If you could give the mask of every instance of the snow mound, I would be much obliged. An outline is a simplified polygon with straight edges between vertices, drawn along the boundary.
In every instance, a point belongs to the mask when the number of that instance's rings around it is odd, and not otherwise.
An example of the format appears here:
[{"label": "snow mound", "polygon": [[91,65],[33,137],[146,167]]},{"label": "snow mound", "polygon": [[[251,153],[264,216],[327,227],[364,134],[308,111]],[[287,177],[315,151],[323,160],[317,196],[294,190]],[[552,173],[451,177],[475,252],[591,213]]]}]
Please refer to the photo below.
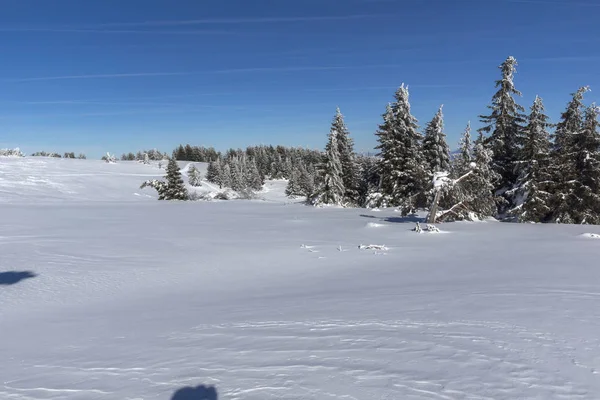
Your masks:
[{"label": "snow mound", "polygon": [[600,234],[592,233],[585,233],[580,235],[581,237],[593,239],[600,239]]}]

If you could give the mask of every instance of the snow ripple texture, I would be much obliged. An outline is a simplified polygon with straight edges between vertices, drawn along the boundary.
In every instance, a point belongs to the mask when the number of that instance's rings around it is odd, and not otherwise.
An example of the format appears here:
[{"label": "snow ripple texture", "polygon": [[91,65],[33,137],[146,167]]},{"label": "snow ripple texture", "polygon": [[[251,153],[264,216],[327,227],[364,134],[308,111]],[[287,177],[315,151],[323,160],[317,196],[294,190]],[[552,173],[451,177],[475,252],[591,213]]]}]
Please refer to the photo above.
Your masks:
[{"label": "snow ripple texture", "polygon": [[[161,348],[180,351],[185,357],[144,364],[112,366],[108,359],[104,364],[86,359],[86,348],[73,349],[69,362],[62,365],[33,364],[24,366],[31,373],[27,379],[5,382],[0,397],[10,399],[113,399],[121,387],[133,385],[143,390],[143,394],[129,399],[167,398],[173,388],[196,384],[200,373],[205,383],[216,386],[222,399],[478,399],[593,399],[588,391],[569,382],[562,374],[564,369],[574,368],[589,373],[589,378],[598,379],[597,370],[574,357],[574,348],[565,340],[518,326],[489,321],[460,321],[445,323],[421,321],[329,321],[297,322],[273,321],[265,322],[198,326],[190,331],[173,333],[159,339],[152,349],[160,354]],[[34,387],[26,383],[50,375],[56,383],[54,387]],[[600,340],[581,344],[591,349],[600,346]],[[144,359],[142,354],[120,354],[124,358]],[[130,347],[121,343],[122,350]]]}]

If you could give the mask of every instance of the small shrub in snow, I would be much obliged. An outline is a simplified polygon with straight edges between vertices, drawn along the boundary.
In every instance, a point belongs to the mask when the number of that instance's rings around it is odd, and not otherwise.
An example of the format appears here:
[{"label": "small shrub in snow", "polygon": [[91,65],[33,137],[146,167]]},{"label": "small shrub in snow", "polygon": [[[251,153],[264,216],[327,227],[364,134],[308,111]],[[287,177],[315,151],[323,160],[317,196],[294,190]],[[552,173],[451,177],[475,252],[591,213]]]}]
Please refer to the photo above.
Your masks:
[{"label": "small shrub in snow", "polygon": [[24,155],[20,150],[19,148],[14,148],[16,149],[0,149],[0,156],[5,157],[24,157]]},{"label": "small shrub in snow", "polygon": [[218,192],[214,197],[214,199],[219,200],[229,200],[231,199],[230,195],[231,197],[230,193],[224,191],[222,192]]}]

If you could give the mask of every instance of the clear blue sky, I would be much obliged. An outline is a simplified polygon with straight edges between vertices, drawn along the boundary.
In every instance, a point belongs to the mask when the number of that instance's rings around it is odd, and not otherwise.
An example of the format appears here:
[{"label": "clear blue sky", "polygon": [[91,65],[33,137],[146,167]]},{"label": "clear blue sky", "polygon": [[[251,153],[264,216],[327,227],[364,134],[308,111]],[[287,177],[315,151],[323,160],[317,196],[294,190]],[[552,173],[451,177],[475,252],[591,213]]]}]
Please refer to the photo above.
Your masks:
[{"label": "clear blue sky", "polygon": [[528,108],[536,94],[543,97],[554,122],[574,91],[581,85],[591,85],[588,102],[597,99],[595,89],[600,90],[600,4],[594,0],[296,0],[0,0],[0,147],[18,146],[27,151],[81,151],[97,158],[106,151],[119,153],[153,147],[169,152],[179,143],[214,146],[220,149],[263,143],[323,147],[336,105],[342,109],[359,150],[371,150],[375,144],[374,132],[396,88],[403,82],[410,86],[413,111],[422,127],[433,115],[443,102],[448,139],[453,149],[468,119],[478,126],[477,115],[486,112],[499,72],[496,66],[511,54],[520,62],[515,84],[524,94],[520,102]]}]

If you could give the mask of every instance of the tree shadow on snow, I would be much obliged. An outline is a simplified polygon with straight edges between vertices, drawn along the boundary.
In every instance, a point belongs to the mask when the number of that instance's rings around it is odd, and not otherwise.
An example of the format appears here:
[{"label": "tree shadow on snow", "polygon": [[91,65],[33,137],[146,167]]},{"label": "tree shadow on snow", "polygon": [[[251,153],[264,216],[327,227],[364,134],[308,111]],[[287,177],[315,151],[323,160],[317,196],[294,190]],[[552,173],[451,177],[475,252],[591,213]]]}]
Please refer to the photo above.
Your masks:
[{"label": "tree shadow on snow", "polygon": [[424,223],[426,219],[417,215],[410,215],[403,217],[379,217],[371,215],[361,214],[360,217],[374,219],[378,219],[383,222],[400,223]]},{"label": "tree shadow on snow", "polygon": [[200,385],[196,387],[185,387],[178,390],[173,394],[172,400],[218,400],[218,396],[216,388],[213,386]]},{"label": "tree shadow on snow", "polygon": [[16,284],[26,279],[34,278],[38,275],[30,271],[7,271],[5,272],[0,272],[0,286],[5,285],[5,286],[12,285]]}]

